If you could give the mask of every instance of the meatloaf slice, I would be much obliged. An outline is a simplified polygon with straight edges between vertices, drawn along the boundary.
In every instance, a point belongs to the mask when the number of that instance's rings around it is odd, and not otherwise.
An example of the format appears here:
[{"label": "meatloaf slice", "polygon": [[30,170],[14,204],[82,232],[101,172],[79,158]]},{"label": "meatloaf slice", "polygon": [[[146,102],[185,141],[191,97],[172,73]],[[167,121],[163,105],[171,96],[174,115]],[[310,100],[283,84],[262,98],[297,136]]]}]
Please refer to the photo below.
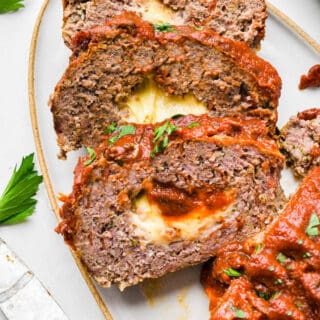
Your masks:
[{"label": "meatloaf slice", "polygon": [[282,128],[280,141],[282,150],[286,156],[288,165],[293,167],[294,171],[297,176],[305,176],[310,168],[314,166],[320,165],[320,109],[313,108],[301,112],[296,116],[291,117],[288,123]]},{"label": "meatloaf slice", "polygon": [[134,285],[147,278],[156,278],[179,269],[205,261],[216,253],[219,248],[232,240],[243,240],[264,229],[272,220],[285,201],[279,182],[280,173],[284,159],[273,140],[268,137],[265,123],[255,119],[225,118],[211,118],[206,115],[196,117],[189,115],[156,124],[131,124],[108,130],[116,130],[89,156],[80,159],[76,168],[72,194],[61,199],[65,202],[60,211],[62,220],[57,229],[69,244],[73,246],[94,279],[102,286],[118,285],[121,289]]},{"label": "meatloaf slice", "polygon": [[133,11],[152,23],[167,22],[174,24],[187,24],[195,27],[206,26],[223,36],[238,41],[244,41],[250,46],[254,48],[258,47],[265,34],[265,21],[267,17],[265,0],[214,0],[210,1],[196,0],[191,1],[181,0],[166,0],[162,1],[154,0],[128,0],[124,1],[116,0],[66,0],[64,3],[64,15],[63,36],[67,45],[71,46],[71,40],[77,32],[88,29],[96,25],[101,24],[124,11]]},{"label": "meatloaf slice", "polygon": [[97,146],[107,125],[119,122],[124,115],[127,98],[151,75],[156,83],[167,95],[182,97],[187,94],[193,94],[197,100],[205,104],[212,116],[229,116],[248,115],[268,120],[273,128],[277,118],[277,107],[281,86],[281,80],[276,71],[271,65],[260,58],[248,47],[243,43],[235,42],[221,37],[209,29],[199,31],[187,26],[174,27],[174,30],[167,32],[154,32],[153,26],[132,13],[126,13],[117,17],[111,22],[84,32],[80,32],[75,39],[72,61],[56,87],[50,102],[59,144],[63,152],[78,148],[82,145]]},{"label": "meatloaf slice", "polygon": [[303,181],[297,192],[291,199],[277,219],[261,234],[242,243],[232,243],[218,251],[216,259],[207,264],[203,270],[202,277],[210,302],[211,320],[231,320],[240,318],[254,320],[292,319],[297,320],[318,320],[320,316],[320,239],[319,235],[320,213],[320,167],[314,167]]}]

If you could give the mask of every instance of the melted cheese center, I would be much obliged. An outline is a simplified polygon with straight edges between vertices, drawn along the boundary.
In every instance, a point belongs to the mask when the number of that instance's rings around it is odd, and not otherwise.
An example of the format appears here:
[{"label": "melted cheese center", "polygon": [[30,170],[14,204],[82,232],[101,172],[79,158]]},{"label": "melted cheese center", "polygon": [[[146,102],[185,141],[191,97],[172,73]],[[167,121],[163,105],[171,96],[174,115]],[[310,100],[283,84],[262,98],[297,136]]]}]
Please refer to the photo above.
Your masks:
[{"label": "melted cheese center", "polygon": [[177,16],[173,10],[158,0],[141,0],[137,2],[141,9],[140,13],[142,14],[143,19],[149,21],[153,23],[159,23],[166,22],[172,24],[181,24],[181,22],[177,20]]},{"label": "melted cheese center", "polygon": [[209,237],[212,233],[221,228],[223,222],[227,219],[231,219],[237,214],[233,210],[233,202],[226,207],[211,214],[209,210],[206,208],[201,207],[193,210],[186,218],[181,218],[173,219],[163,216],[156,204],[149,202],[146,195],[143,195],[137,199],[134,205],[132,217],[132,222],[135,227],[135,236],[141,239],[144,239],[145,243],[150,242],[160,244],[168,244],[174,241],[187,240],[196,240],[203,237]]},{"label": "melted cheese center", "polygon": [[146,79],[144,84],[132,94],[126,102],[128,114],[125,118],[125,121],[139,123],[151,123],[160,122],[177,114],[190,114],[199,115],[209,112],[205,104],[200,102],[191,94],[186,95],[182,97],[173,96],[169,96],[150,79]]},{"label": "melted cheese center", "polygon": [[[132,222],[135,227],[135,235],[146,242],[152,242],[162,244],[167,244],[173,241],[180,240],[194,240],[198,238],[200,233],[202,236],[208,235],[218,229],[225,217],[230,215],[232,205],[225,210],[209,215],[206,208],[199,208],[195,210],[185,219],[168,219],[162,215],[160,210],[154,203],[150,203],[146,195],[143,195],[135,201],[132,216]],[[140,88],[134,92],[126,102],[127,115],[124,119],[129,122],[142,123],[153,123],[162,121],[171,117],[177,114],[190,114],[199,115],[209,112],[205,104],[198,101],[193,95],[189,94],[183,97],[171,96],[167,94],[155,84],[153,80],[148,78]],[[158,8],[155,1],[151,3],[150,15],[153,9],[158,13]],[[163,21],[171,21],[166,17],[162,16]]]}]

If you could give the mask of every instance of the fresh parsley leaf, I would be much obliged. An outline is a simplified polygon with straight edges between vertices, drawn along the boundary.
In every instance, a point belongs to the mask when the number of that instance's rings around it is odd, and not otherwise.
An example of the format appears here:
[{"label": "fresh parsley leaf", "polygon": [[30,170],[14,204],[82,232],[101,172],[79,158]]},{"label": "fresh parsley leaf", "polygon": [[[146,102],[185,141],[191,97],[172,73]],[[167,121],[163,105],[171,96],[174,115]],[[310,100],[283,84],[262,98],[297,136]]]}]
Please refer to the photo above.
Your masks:
[{"label": "fresh parsley leaf", "polygon": [[277,260],[281,263],[285,263],[287,259],[287,258],[284,254],[280,252],[277,257]]},{"label": "fresh parsley leaf", "polygon": [[318,214],[313,213],[310,218],[309,223],[306,229],[306,234],[309,236],[318,236],[319,234],[318,226],[320,225],[320,221],[318,216],[316,215]]},{"label": "fresh parsley leaf", "polygon": [[42,176],[39,176],[37,171],[34,168],[34,163],[33,161],[34,155],[33,153],[23,158],[19,168],[15,167],[10,180],[0,199],[0,224],[10,224],[22,222],[27,217],[31,215],[34,211],[37,200],[33,199],[38,190],[39,185],[42,181]]},{"label": "fresh parsley leaf", "polygon": [[195,122],[191,123],[188,125],[186,126],[190,129],[191,129],[195,127],[200,126],[200,123],[198,122]]},{"label": "fresh parsley leaf", "polygon": [[117,126],[116,124],[111,124],[109,125],[108,125],[105,131],[106,134],[109,134],[114,132],[115,130],[116,132]]},{"label": "fresh parsley leaf", "polygon": [[133,125],[128,125],[126,126],[121,126],[119,130],[119,134],[114,136],[109,139],[109,145],[114,145],[116,141],[117,141],[123,137],[127,135],[134,134],[136,129]]},{"label": "fresh parsley leaf", "polygon": [[0,14],[6,13],[19,10],[19,9],[24,7],[23,0],[0,0]]},{"label": "fresh parsley leaf", "polygon": [[90,155],[90,159],[89,159],[83,163],[85,164],[83,165],[87,166],[89,165],[95,160],[96,156],[95,152],[92,148],[88,147],[86,147],[86,149],[89,155]]},{"label": "fresh parsley leaf", "polygon": [[236,270],[232,268],[227,268],[229,269],[224,269],[223,272],[227,275],[231,277],[240,277],[241,275],[241,273]]},{"label": "fresh parsley leaf", "polygon": [[298,245],[302,245],[303,244],[303,240],[301,239],[300,239],[297,241]]},{"label": "fresh parsley leaf", "polygon": [[270,266],[268,267],[269,271],[273,272],[275,269],[275,267],[274,266]]},{"label": "fresh parsley leaf", "polygon": [[292,316],[293,312],[291,311],[287,311],[287,315],[290,316]]},{"label": "fresh parsley leaf", "polygon": [[151,158],[154,158],[155,154],[158,153],[163,152],[164,150],[168,145],[169,141],[169,137],[173,132],[177,130],[177,127],[168,121],[167,121],[162,125],[160,126],[155,128],[153,141],[154,147],[151,153]]},{"label": "fresh parsley leaf", "polygon": [[173,26],[168,23],[162,23],[160,24],[154,24],[154,28],[156,31],[163,32],[174,31],[174,30]]},{"label": "fresh parsley leaf", "polygon": [[275,286],[276,285],[282,284],[282,279],[276,279],[274,282]]},{"label": "fresh parsley leaf", "polygon": [[240,319],[246,319],[247,317],[246,313],[244,311],[233,306],[229,306],[229,309],[233,311],[236,317]]}]

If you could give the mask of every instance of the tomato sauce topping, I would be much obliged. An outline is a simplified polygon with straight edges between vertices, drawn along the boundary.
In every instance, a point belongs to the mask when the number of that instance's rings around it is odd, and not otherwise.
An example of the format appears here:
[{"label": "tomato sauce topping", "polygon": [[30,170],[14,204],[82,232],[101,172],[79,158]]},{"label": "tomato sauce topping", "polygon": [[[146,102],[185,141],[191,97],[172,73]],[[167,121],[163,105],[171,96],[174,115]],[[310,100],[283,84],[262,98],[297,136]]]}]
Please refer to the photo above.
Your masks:
[{"label": "tomato sauce topping", "polygon": [[295,319],[311,320],[320,319],[320,196],[320,167],[315,167],[310,172],[277,220],[271,226],[267,231],[243,243],[232,243],[221,249],[214,261],[204,267],[202,275],[202,281],[210,301],[211,320],[246,319]]},{"label": "tomato sauce topping", "polygon": [[299,89],[302,90],[311,87],[320,87],[320,64],[317,64],[310,68],[307,75],[302,75],[300,79]]}]

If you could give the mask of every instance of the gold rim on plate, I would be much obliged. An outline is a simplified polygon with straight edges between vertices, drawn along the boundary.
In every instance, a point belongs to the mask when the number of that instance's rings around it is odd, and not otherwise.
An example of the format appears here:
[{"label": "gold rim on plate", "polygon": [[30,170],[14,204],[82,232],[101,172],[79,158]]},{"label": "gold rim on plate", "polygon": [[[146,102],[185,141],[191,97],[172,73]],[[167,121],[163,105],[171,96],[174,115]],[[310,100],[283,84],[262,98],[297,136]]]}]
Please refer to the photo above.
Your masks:
[{"label": "gold rim on plate", "polygon": [[[34,70],[37,42],[42,19],[50,0],[45,0],[40,10],[34,28],[30,47],[28,73],[28,90],[30,114],[37,155],[39,163],[43,176],[45,185],[52,208],[58,220],[60,220],[59,213],[59,208],[56,197],[54,193],[45,158],[42,147],[42,144],[39,132],[35,99],[34,76]],[[320,45],[294,22],[278,9],[269,3],[267,3],[268,9],[273,15],[287,26],[319,54],[320,54]],[[94,284],[85,267],[75,252],[75,251],[70,248],[71,253],[81,273],[104,316],[108,320],[114,320],[106,305]]]}]

